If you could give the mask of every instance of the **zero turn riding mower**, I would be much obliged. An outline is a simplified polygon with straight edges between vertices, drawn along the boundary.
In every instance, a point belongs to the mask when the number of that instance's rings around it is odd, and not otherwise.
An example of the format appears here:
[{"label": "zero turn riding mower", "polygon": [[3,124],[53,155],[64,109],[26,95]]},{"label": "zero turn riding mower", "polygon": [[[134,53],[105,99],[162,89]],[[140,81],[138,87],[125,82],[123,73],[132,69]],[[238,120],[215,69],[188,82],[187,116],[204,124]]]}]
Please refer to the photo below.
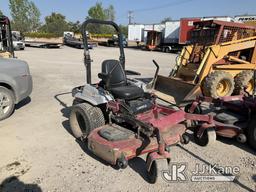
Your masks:
[{"label": "zero turn riding mower", "polygon": [[[127,72],[124,68],[125,64],[125,60],[120,28],[113,22],[90,19],[84,22],[82,28],[84,43],[84,59],[87,75],[87,83],[83,86],[77,87],[72,90],[72,94],[75,99],[71,108],[70,119],[69,119],[72,132],[75,137],[83,141],[87,140],[89,150],[102,159],[110,164],[119,168],[126,168],[128,164],[128,160],[143,154],[148,154],[146,164],[150,182],[155,183],[159,178],[162,170],[168,170],[168,163],[170,160],[170,146],[174,145],[180,142],[186,144],[190,140],[185,134],[186,128],[185,123],[187,119],[206,121],[210,127],[211,118],[207,115],[187,114],[182,110],[169,108],[157,104],[154,95],[144,92],[143,89],[135,85],[133,81],[128,80],[126,76]],[[120,60],[105,60],[102,64],[102,72],[97,75],[102,80],[96,84],[91,84],[91,60],[88,47],[86,32],[86,28],[90,24],[99,24],[112,25],[116,30],[118,34],[120,53]]]},{"label": "zero turn riding mower", "polygon": [[243,143],[247,143],[256,151],[256,98],[253,96],[248,96],[240,95],[238,96],[228,96],[216,99],[211,98],[207,97],[198,97],[193,103],[186,106],[185,111],[196,114],[205,114],[213,116],[213,121],[214,127],[206,128],[200,125],[202,123],[194,120],[194,138],[196,143],[202,146],[210,145],[216,141],[216,135],[219,136],[229,138],[236,138],[238,142]]}]

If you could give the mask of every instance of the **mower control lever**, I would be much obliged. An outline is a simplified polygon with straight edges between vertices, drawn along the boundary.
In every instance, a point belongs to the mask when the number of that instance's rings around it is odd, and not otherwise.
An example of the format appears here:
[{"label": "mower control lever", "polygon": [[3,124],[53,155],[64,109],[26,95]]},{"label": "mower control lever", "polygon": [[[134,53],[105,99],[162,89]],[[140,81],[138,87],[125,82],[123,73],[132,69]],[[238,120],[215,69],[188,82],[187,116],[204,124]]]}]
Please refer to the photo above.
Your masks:
[{"label": "mower control lever", "polygon": [[156,67],[156,70],[153,81],[152,86],[153,89],[155,86],[155,85],[159,71],[159,67],[160,68],[158,64],[154,59],[153,62]]}]

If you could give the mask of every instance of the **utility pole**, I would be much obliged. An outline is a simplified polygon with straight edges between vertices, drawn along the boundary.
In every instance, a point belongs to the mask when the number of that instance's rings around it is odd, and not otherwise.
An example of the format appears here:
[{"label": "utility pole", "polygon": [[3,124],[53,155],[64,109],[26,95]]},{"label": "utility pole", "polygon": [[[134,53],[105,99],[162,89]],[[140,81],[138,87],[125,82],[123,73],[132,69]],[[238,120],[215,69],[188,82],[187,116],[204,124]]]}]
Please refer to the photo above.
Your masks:
[{"label": "utility pole", "polygon": [[128,11],[128,16],[129,24],[132,24],[133,15],[133,11]]}]

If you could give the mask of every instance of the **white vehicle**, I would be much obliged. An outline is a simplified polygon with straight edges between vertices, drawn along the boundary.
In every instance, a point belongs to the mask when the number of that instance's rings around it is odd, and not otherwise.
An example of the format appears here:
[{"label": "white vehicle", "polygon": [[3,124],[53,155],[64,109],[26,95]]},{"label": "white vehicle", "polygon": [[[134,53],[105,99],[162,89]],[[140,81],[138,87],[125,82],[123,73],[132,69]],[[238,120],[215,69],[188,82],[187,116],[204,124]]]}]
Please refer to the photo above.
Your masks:
[{"label": "white vehicle", "polygon": [[25,48],[25,43],[22,39],[21,35],[19,31],[12,31],[13,46],[14,50],[24,50]]},{"label": "white vehicle", "polygon": [[15,38],[13,38],[13,46],[15,50],[24,50],[25,48],[25,43],[22,41],[15,40]]},{"label": "white vehicle", "polygon": [[144,40],[144,25],[138,24],[132,24],[128,25],[128,41],[139,42],[145,41]]}]

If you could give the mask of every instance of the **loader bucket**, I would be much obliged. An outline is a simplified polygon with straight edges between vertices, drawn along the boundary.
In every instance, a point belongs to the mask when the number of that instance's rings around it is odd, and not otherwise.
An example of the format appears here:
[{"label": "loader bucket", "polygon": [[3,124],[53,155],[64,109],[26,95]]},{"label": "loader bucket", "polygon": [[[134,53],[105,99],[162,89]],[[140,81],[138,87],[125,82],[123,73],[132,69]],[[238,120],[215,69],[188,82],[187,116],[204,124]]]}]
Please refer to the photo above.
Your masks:
[{"label": "loader bucket", "polygon": [[201,92],[200,85],[196,85],[192,83],[187,82],[171,77],[166,77],[159,75],[158,74],[154,89],[156,96],[161,99],[168,102],[173,103],[174,103],[181,106],[183,104],[188,103],[188,101],[194,100]]}]

